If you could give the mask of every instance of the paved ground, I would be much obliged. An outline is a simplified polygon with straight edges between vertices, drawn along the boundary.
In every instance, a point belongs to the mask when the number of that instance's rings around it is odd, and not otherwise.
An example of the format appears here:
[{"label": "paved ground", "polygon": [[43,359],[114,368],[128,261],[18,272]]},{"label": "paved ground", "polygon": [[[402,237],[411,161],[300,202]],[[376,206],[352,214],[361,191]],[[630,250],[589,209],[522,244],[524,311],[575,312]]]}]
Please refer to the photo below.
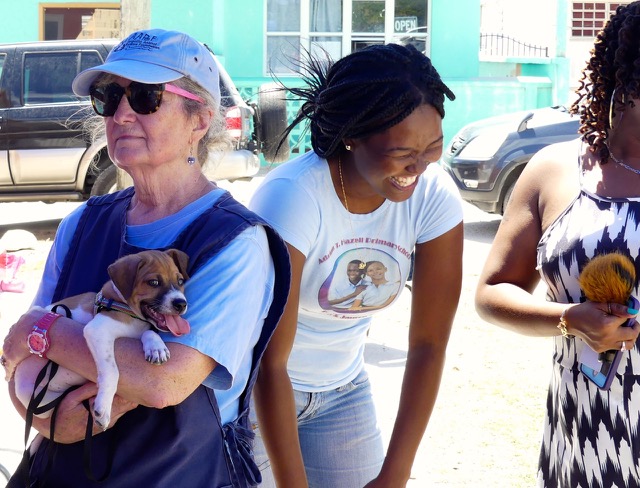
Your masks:
[{"label": "paved ground", "polygon": [[[437,404],[414,467],[410,488],[427,486],[517,488],[533,487],[548,377],[550,372],[551,342],[545,339],[524,338],[484,323],[476,314],[473,305],[473,293],[484,258],[499,222],[498,218],[485,214],[470,206],[465,206],[465,246],[463,291],[450,342],[442,384]],[[394,306],[376,317],[370,333],[366,351],[366,360],[373,386],[381,429],[387,439],[393,426],[406,356],[406,345],[411,293],[406,289]],[[24,228],[37,234],[40,239],[35,250],[21,251],[27,261],[18,274],[28,283],[24,293],[0,293],[0,338],[4,337],[8,328],[30,303],[59,218],[65,215],[77,204],[58,204],[23,203],[19,204],[0,204],[0,235],[10,228]],[[0,462],[13,470],[23,450],[24,423],[11,406],[5,389],[0,384]],[[241,181],[226,185],[238,199],[246,201],[259,179],[249,182]]]}]

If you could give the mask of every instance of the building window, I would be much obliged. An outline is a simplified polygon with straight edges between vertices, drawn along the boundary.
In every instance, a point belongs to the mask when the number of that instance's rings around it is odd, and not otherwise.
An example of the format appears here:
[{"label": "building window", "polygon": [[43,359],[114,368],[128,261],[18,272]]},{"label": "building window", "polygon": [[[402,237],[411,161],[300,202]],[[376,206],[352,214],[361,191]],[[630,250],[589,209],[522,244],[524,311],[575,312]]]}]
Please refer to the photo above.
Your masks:
[{"label": "building window", "polygon": [[572,20],[571,33],[572,37],[583,38],[594,38],[606,23],[619,6],[628,4],[630,2],[608,2],[572,2]]},{"label": "building window", "polygon": [[70,4],[61,3],[49,4],[40,4],[41,32],[40,38],[44,40],[73,39],[120,38],[120,11],[119,4],[109,3],[92,3],[80,4],[76,3]]},{"label": "building window", "polygon": [[414,45],[421,51],[428,55],[428,10],[430,1],[420,0],[266,0],[266,74],[292,74],[303,52],[325,51],[335,60],[347,54],[372,44],[397,43]]}]

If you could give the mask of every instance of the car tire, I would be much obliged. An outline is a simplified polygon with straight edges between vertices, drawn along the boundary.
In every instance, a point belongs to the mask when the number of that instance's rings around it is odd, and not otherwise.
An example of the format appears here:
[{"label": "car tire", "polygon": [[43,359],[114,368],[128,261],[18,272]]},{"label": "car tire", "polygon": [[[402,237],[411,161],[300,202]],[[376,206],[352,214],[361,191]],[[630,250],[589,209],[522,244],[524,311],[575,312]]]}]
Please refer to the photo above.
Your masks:
[{"label": "car tire", "polygon": [[99,174],[97,178],[91,189],[91,196],[101,195],[114,192],[117,188],[117,167],[112,164],[109,166]]},{"label": "car tire", "polygon": [[514,188],[517,182],[517,178],[516,180],[512,181],[506,191],[503,198],[501,214],[504,215],[504,213],[507,207],[508,203],[511,198]]},{"label": "car tire", "polygon": [[259,137],[261,144],[261,149],[264,159],[270,163],[280,163],[288,160],[290,155],[289,138],[281,142],[282,137],[287,127],[288,123],[286,101],[286,96],[276,83],[267,83],[260,86],[258,107],[259,117]]}]

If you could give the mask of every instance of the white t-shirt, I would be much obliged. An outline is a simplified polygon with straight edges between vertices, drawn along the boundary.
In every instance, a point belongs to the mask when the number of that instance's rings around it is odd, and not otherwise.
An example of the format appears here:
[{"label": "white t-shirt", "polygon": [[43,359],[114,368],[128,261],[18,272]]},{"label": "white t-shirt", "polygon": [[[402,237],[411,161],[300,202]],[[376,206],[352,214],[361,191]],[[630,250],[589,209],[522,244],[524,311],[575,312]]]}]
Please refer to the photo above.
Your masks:
[{"label": "white t-shirt", "polygon": [[369,286],[354,299],[357,300],[361,300],[361,306],[365,307],[382,306],[389,298],[398,294],[399,290],[399,282],[388,282],[378,285],[372,284]]},{"label": "white t-shirt", "polygon": [[338,301],[332,305],[335,308],[349,308],[355,300],[357,293],[358,287],[366,286],[370,283],[362,279],[358,280],[358,282],[354,284],[345,276],[342,280],[338,278],[333,280],[328,293],[328,301]]},{"label": "white t-shirt", "polygon": [[328,163],[313,152],[309,152],[272,170],[255,192],[249,207],[273,226],[287,242],[307,257],[302,274],[297,333],[288,364],[289,375],[295,389],[309,392],[335,389],[347,383],[357,376],[364,364],[363,356],[367,330],[374,310],[360,311],[329,304],[329,291],[334,281],[344,279],[348,263],[355,259],[365,262],[380,261],[386,267],[384,292],[377,290],[379,295],[386,293],[387,298],[403,288],[410,271],[411,255],[415,245],[434,239],[455,227],[462,219],[462,207],[459,192],[450,178],[438,164],[431,164],[421,177],[413,194],[407,201],[396,203],[388,201],[369,214],[349,214],[338,198],[331,179]]}]

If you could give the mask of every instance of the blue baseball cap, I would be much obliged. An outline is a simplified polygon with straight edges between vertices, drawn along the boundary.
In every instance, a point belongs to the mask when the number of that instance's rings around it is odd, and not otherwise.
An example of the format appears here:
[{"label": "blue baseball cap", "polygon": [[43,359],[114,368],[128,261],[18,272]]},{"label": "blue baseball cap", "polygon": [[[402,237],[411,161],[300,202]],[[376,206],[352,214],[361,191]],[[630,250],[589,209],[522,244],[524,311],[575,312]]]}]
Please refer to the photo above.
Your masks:
[{"label": "blue baseball cap", "polygon": [[135,31],[111,50],[104,64],[87,69],[78,74],[73,81],[72,88],[75,94],[87,97],[91,86],[99,75],[107,73],[143,83],[167,83],[183,77],[189,78],[197,83],[210,93],[219,106],[220,103],[219,71],[213,54],[206,46],[185,33],[160,29]]}]

